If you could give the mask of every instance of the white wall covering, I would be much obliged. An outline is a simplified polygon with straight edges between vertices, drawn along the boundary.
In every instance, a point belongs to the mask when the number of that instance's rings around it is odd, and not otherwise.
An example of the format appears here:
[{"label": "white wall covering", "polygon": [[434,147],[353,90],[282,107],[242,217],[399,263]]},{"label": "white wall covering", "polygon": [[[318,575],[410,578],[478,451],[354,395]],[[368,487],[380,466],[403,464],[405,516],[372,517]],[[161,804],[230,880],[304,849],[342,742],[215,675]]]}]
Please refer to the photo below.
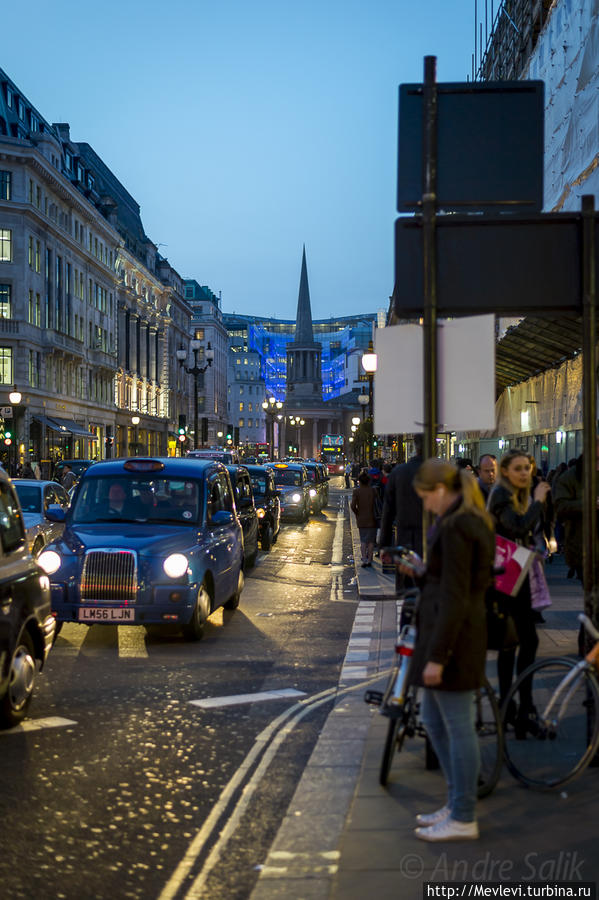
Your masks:
[{"label": "white wall covering", "polygon": [[545,81],[545,210],[580,210],[580,196],[587,194],[599,195],[599,0],[557,0],[541,34],[531,59],[526,77]]}]

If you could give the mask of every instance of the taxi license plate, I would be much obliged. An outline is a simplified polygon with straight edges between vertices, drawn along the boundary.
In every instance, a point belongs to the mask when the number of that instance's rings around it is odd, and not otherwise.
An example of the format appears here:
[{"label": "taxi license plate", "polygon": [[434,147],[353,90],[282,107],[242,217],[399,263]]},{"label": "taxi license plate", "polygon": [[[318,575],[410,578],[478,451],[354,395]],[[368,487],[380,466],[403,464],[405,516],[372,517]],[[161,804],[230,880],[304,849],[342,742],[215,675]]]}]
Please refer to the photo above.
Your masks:
[{"label": "taxi license plate", "polygon": [[128,608],[79,608],[78,621],[104,622],[133,622],[135,619],[135,610]]}]

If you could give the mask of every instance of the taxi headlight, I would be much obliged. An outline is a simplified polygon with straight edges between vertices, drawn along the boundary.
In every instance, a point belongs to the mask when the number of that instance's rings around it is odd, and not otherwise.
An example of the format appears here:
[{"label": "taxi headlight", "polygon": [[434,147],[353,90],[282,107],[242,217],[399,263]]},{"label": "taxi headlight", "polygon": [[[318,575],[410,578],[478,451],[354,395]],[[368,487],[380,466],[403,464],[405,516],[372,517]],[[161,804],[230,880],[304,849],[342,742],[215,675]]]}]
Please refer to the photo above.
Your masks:
[{"label": "taxi headlight", "polygon": [[300,494],[298,493],[293,493],[291,497],[291,500],[295,503],[299,503],[302,499]]},{"label": "taxi headlight", "polygon": [[257,516],[260,520],[261,519],[265,516],[265,510],[262,508],[257,508],[256,513],[257,511]]},{"label": "taxi headlight", "polygon": [[309,492],[311,498],[312,498],[316,497],[317,493],[317,491],[313,488],[311,488]]},{"label": "taxi headlight", "polygon": [[38,563],[46,573],[48,575],[54,574],[61,567],[61,557],[57,552],[50,550],[44,550],[37,558]]},{"label": "taxi headlight", "polygon": [[188,566],[188,561],[185,555],[178,553],[174,553],[165,559],[163,566],[164,571],[169,578],[178,578],[182,576],[187,572]]}]

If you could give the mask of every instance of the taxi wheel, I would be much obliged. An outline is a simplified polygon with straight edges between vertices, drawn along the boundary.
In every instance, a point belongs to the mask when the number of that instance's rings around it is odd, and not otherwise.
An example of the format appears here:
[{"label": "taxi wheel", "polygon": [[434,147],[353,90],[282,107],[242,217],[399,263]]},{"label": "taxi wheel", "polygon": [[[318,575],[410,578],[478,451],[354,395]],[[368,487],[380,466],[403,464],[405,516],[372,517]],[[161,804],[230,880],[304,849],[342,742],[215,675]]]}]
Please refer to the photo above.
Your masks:
[{"label": "taxi wheel", "polygon": [[27,632],[23,632],[12,655],[9,673],[9,681],[4,695],[0,700],[0,727],[8,728],[19,724],[25,716],[32,698],[36,674],[36,666],[35,653],[31,637]]},{"label": "taxi wheel", "polygon": [[261,543],[261,548],[264,552],[270,550],[273,543],[273,530],[271,525],[268,522],[263,532]]},{"label": "taxi wheel", "polygon": [[243,589],[244,585],[244,577],[243,570],[240,569],[238,577],[238,581],[237,588],[236,592],[225,602],[224,607],[230,610],[236,609],[239,605],[241,593]]},{"label": "taxi wheel", "polygon": [[184,638],[189,641],[198,641],[202,639],[204,630],[204,623],[210,611],[211,605],[211,597],[204,582],[200,587],[191,619],[189,623],[183,626],[182,630]]}]

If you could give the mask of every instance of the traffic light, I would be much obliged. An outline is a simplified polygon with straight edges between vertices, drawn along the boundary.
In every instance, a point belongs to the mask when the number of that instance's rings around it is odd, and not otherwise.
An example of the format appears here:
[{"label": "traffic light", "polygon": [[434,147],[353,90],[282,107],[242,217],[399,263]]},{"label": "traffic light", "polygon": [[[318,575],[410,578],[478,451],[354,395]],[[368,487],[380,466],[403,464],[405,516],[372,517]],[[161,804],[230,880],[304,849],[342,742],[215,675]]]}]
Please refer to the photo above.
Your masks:
[{"label": "traffic light", "polygon": [[203,444],[207,443],[208,439],[208,417],[202,417],[201,422],[201,440]]},{"label": "traffic light", "polygon": [[181,436],[185,436],[187,430],[186,419],[186,414],[179,414],[178,425],[178,433],[181,440]]},{"label": "traffic light", "polygon": [[9,430],[4,432],[4,444],[9,447],[12,443],[12,434]]},{"label": "traffic light", "polygon": [[234,429],[234,442],[235,446],[239,446],[239,433],[240,429],[236,426]]}]

